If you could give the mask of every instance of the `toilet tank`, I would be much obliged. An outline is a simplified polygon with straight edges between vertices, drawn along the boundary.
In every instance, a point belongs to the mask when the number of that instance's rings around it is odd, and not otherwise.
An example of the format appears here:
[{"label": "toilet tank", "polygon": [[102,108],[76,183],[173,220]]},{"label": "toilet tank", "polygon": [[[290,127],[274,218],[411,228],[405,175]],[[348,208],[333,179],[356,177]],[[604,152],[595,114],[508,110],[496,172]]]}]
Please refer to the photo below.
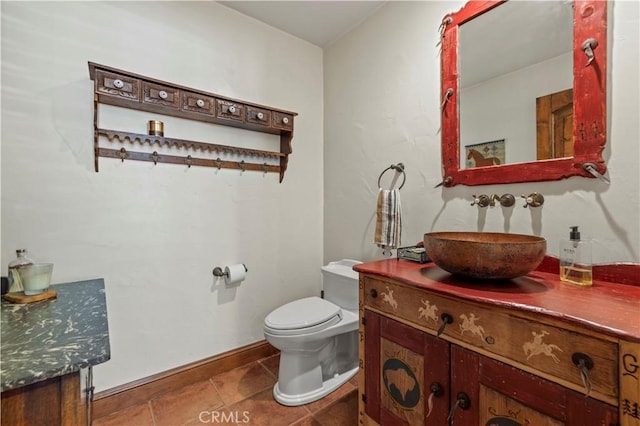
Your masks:
[{"label": "toilet tank", "polygon": [[347,259],[332,262],[322,267],[324,298],[347,310],[354,311],[358,311],[358,273],[352,269],[353,266],[363,262]]}]

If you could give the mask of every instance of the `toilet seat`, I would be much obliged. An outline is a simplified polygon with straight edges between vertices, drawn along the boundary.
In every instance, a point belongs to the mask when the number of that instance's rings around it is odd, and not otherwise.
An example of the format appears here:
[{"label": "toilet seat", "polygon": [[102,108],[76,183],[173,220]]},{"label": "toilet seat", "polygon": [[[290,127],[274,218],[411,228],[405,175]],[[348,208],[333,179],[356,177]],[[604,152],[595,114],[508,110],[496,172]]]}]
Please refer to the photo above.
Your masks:
[{"label": "toilet seat", "polygon": [[341,308],[333,303],[318,297],[309,297],[297,300],[286,304],[272,311],[265,319],[264,325],[266,330],[270,333],[278,335],[289,335],[313,333],[324,329],[339,322],[342,318],[342,312]]}]

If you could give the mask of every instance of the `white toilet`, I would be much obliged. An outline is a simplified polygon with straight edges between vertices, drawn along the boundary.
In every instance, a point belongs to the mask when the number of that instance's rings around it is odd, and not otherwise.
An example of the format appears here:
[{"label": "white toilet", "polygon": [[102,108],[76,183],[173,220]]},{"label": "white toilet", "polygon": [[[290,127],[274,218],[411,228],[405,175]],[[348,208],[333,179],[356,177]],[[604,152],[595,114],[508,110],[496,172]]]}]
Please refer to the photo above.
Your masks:
[{"label": "white toilet", "polygon": [[358,273],[351,268],[360,261],[345,259],[322,266],[324,298],[316,297],[309,297],[293,301],[274,310],[265,318],[264,333],[266,340],[280,351],[280,361],[278,381],[273,389],[274,398],[283,405],[296,406],[314,402],[335,390],[355,375],[358,369]]}]

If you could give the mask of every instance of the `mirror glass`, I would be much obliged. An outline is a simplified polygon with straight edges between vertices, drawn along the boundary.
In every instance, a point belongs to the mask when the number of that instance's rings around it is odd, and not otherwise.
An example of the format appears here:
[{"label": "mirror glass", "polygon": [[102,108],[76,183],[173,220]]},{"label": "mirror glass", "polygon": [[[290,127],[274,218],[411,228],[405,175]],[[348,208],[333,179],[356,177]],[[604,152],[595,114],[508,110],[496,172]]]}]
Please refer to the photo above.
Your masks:
[{"label": "mirror glass", "polygon": [[[460,163],[461,168],[478,167],[497,164],[509,164],[572,156],[572,131],[564,132],[568,138],[569,149],[556,153],[548,137],[550,156],[537,157],[536,123],[542,121],[536,119],[536,105],[547,96],[568,90],[572,93],[573,81],[573,11],[571,1],[510,1],[460,25],[458,52],[459,65]],[[572,109],[572,94],[568,100],[568,116]]]},{"label": "mirror glass", "polygon": [[473,185],[558,180],[573,176],[594,177],[607,171],[601,155],[606,141],[606,59],[607,45],[606,20],[607,0],[511,1],[470,1],[461,9],[444,17],[441,29],[441,85],[443,186]]}]

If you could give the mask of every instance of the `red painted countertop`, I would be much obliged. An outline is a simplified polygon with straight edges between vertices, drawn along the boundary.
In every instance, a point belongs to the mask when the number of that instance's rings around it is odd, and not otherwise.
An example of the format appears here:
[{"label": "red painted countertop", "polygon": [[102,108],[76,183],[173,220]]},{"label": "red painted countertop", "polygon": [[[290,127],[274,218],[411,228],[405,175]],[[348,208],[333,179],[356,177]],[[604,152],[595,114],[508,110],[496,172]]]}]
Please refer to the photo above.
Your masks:
[{"label": "red painted countertop", "polygon": [[640,286],[613,283],[594,280],[592,287],[582,287],[560,281],[557,274],[547,272],[535,271],[525,276],[503,281],[487,281],[466,279],[454,276],[431,263],[423,264],[397,259],[388,259],[355,265],[353,269],[361,273],[370,274],[394,279],[406,284],[444,295],[498,307],[536,313],[630,341],[640,342]]}]

